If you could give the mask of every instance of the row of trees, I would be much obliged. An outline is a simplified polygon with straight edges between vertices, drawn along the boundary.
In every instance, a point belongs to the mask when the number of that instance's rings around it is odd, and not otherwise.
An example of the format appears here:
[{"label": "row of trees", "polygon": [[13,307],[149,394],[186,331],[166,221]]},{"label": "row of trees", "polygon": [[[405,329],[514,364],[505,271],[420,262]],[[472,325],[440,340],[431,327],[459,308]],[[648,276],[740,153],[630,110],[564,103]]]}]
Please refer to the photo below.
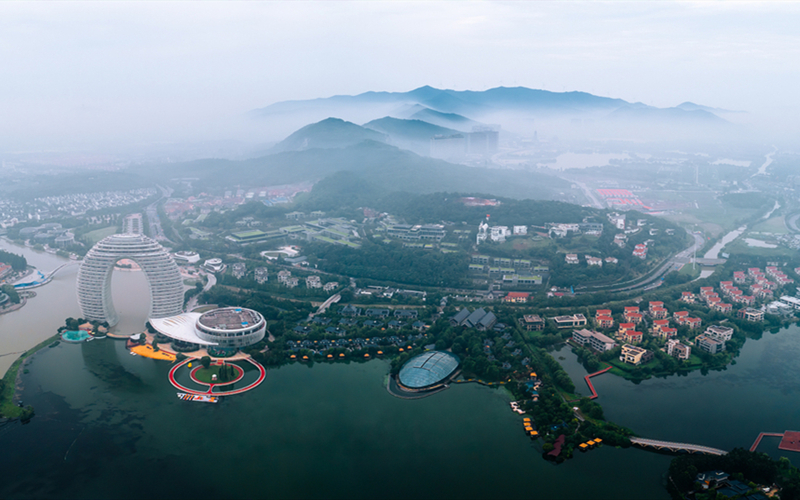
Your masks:
[{"label": "row of trees", "polygon": [[24,256],[19,255],[2,250],[0,250],[0,263],[4,263],[10,265],[14,271],[18,272],[27,269],[27,262]]}]

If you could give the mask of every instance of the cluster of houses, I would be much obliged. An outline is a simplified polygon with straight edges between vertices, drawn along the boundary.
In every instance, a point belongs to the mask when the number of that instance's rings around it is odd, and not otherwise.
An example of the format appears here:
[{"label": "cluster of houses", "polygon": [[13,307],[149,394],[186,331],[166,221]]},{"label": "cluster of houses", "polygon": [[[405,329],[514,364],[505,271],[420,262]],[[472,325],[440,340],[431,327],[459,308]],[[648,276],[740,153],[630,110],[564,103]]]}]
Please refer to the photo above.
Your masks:
[{"label": "cluster of houses", "polygon": [[[310,275],[304,279],[307,288],[312,289],[322,289],[327,292],[335,290],[338,286],[338,282],[330,282],[323,284],[320,277],[317,275]],[[282,270],[277,273],[278,278],[278,282],[289,288],[294,288],[299,286],[300,278],[291,276],[291,271],[286,270]],[[256,281],[260,283],[267,281],[267,275],[266,268],[258,268],[256,271]],[[258,269],[263,269],[265,270],[258,274]],[[264,281],[259,281],[260,279]]]},{"label": "cluster of houses", "polygon": [[[618,264],[618,259],[614,257],[609,256],[604,259],[600,257],[595,257],[588,255],[584,255],[587,265],[591,266],[595,266],[602,267],[603,263],[610,264]],[[566,254],[565,259],[566,264],[574,265],[579,264],[580,262],[578,254]]]},{"label": "cluster of houses", "polygon": [[[411,335],[405,336],[393,336],[378,338],[367,338],[308,340],[287,341],[286,346],[287,351],[296,353],[301,350],[310,350],[317,354],[323,354],[327,351],[333,349],[345,349],[349,351],[373,348],[377,349],[383,346],[388,346],[392,345],[400,348],[400,351],[410,350],[414,342],[425,338],[424,334]],[[378,355],[383,354],[382,351],[378,351]],[[295,356],[290,356],[293,360]]]},{"label": "cluster of houses", "polygon": [[464,307],[449,319],[451,326],[459,326],[467,328],[475,328],[481,331],[485,331],[493,329],[498,330],[504,329],[505,325],[497,323],[497,319],[494,313],[485,311],[482,307],[478,308],[471,312],[468,308]]},{"label": "cluster of houses", "polygon": [[[380,329],[400,329],[410,325],[414,330],[423,331],[427,328],[426,324],[418,320],[418,311],[413,309],[397,309],[393,312],[389,309],[362,309],[352,305],[345,305],[338,311],[343,316],[335,326],[329,317],[316,316],[310,320],[311,325],[325,327],[325,333],[340,336],[345,336],[349,327],[361,325],[365,327]],[[295,334],[304,335],[311,333],[314,329],[305,322],[292,329]],[[368,318],[362,321],[355,319],[362,316]],[[395,318],[386,322],[391,317]]]},{"label": "cluster of houses", "polygon": [[[622,343],[620,360],[628,364],[639,365],[653,359],[653,353],[639,346],[644,341],[644,333],[640,327],[646,314],[651,320],[650,335],[666,341],[664,350],[668,355],[681,360],[688,360],[691,355],[692,346],[682,343],[677,337],[677,328],[670,326],[669,312],[661,301],[651,301],[646,312],[641,312],[638,306],[626,306],[623,312],[624,322],[619,323],[614,340],[601,332],[584,329],[573,331],[572,341],[579,346],[588,346],[598,352],[605,352],[617,346],[617,342]],[[713,354],[725,351],[725,342],[732,338],[734,328],[717,325],[713,325],[708,327],[690,343],[700,350]],[[676,311],[671,318],[677,325],[685,325],[692,330],[700,329],[702,323],[702,319],[690,317],[688,311]],[[615,323],[611,309],[600,309],[596,311],[594,321],[596,328],[609,329],[614,327]],[[537,329],[541,319],[534,315],[529,315],[520,320],[523,326],[531,324],[530,330]]]}]

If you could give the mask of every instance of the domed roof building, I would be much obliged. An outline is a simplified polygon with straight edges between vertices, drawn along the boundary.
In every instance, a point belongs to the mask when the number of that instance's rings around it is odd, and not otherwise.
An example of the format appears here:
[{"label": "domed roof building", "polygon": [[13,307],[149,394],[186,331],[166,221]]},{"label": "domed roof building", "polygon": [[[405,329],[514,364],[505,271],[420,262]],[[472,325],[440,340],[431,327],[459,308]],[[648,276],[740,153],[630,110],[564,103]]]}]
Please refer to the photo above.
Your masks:
[{"label": "domed roof building", "polygon": [[451,353],[440,351],[429,351],[414,357],[404,364],[397,377],[398,385],[403,389],[411,391],[421,391],[433,389],[447,381],[456,371],[460,362],[459,358]]}]

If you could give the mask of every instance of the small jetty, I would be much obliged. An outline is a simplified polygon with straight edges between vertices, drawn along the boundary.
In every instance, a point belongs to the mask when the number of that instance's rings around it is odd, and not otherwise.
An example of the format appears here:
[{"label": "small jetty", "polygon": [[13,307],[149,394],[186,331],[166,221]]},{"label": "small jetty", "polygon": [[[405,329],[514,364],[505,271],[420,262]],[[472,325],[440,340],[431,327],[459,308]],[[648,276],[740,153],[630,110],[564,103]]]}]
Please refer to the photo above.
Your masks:
[{"label": "small jetty", "polygon": [[591,378],[602,374],[606,372],[612,368],[612,365],[604,369],[585,376],[584,378],[587,385],[591,391],[592,395],[588,399],[597,399],[598,395],[590,379]]},{"label": "small jetty", "polygon": [[786,431],[782,433],[768,432],[761,432],[757,437],[750,449],[751,452],[755,452],[763,437],[782,437],[778,447],[780,450],[800,452],[800,432],[796,431]]}]

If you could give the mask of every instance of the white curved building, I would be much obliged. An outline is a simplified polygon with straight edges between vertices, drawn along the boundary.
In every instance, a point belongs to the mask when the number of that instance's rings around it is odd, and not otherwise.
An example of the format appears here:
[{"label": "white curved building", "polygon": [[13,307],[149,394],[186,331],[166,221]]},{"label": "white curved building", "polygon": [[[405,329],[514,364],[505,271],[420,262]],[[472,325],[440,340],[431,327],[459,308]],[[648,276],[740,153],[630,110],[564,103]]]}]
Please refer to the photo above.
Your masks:
[{"label": "white curved building", "polygon": [[211,310],[203,313],[189,312],[176,316],[165,318],[150,319],[151,326],[161,334],[175,340],[195,344],[199,346],[214,346],[220,349],[234,350],[258,343],[265,337],[266,329],[266,322],[263,316],[256,311],[250,309],[237,307],[226,307]]},{"label": "white curved building", "polygon": [[79,270],[77,282],[79,303],[84,317],[91,320],[106,321],[111,327],[118,322],[119,318],[113,304],[111,293],[111,275],[115,263],[121,259],[130,259],[140,266],[145,273],[149,286],[151,302],[148,318],[165,318],[182,314],[184,295],[182,279],[177,265],[171,256],[159,243],[145,236],[136,234],[116,234],[105,238],[96,244],[85,256]]}]

